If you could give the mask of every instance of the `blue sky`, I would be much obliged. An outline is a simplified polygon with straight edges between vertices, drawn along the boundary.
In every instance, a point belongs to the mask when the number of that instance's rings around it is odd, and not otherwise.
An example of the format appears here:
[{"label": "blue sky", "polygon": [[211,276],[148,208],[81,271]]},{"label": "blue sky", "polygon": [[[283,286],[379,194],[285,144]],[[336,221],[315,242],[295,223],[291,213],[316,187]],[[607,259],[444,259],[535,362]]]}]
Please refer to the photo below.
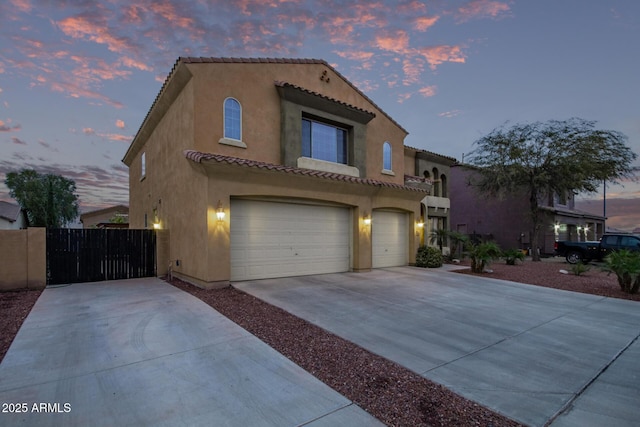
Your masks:
[{"label": "blue sky", "polygon": [[[597,127],[624,132],[632,149],[640,155],[640,98],[638,41],[640,37],[640,2],[634,0],[374,1],[237,0],[233,1],[141,0],[66,1],[4,0],[0,1],[0,182],[7,172],[25,167],[62,174],[76,181],[83,211],[128,202],[128,172],[121,159],[178,56],[291,57],[325,59],[410,132],[405,144],[461,159],[464,153],[469,153],[475,140],[506,122],[525,122],[576,117],[597,121]],[[633,182],[607,189],[607,208],[613,225],[629,228],[640,226],[640,186]],[[582,205],[600,214],[602,195],[579,196],[586,201]],[[10,200],[6,187],[0,183],[0,200]]]}]

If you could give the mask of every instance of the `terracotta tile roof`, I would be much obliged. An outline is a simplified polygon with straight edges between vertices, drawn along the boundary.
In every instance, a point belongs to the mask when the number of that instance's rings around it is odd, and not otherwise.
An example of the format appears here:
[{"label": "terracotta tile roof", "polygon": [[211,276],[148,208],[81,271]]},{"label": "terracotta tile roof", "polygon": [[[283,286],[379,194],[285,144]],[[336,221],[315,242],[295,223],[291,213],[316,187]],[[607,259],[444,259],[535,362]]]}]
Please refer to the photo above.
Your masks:
[{"label": "terracotta tile roof", "polygon": [[320,178],[357,184],[367,185],[419,192],[428,192],[422,189],[383,181],[355,177],[336,173],[291,167],[222,155],[210,153],[205,153],[192,150],[185,150],[183,153],[187,159],[197,163],[210,162],[222,163],[226,164],[284,173]]},{"label": "terracotta tile roof", "polygon": [[426,150],[413,147],[405,145],[405,148],[413,151],[426,153],[431,155],[443,158],[457,163],[457,159],[456,158],[440,154]]},{"label": "terracotta tile roof", "polygon": [[375,117],[375,113],[369,111],[338,100],[327,96],[317,92],[306,89],[297,85],[282,81],[274,81],[275,85],[279,87],[290,87],[295,89],[312,95],[317,96],[330,101],[334,103],[337,103],[346,107],[371,115]]}]

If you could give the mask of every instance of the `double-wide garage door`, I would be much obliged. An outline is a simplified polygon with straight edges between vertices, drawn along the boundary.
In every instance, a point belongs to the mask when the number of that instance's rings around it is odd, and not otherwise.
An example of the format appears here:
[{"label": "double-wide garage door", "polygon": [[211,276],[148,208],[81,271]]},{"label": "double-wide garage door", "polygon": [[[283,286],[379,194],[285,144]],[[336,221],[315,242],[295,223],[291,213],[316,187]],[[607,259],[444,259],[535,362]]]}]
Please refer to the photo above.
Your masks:
[{"label": "double-wide garage door", "polygon": [[231,277],[233,281],[350,271],[351,214],[348,208],[237,199],[231,201]]}]

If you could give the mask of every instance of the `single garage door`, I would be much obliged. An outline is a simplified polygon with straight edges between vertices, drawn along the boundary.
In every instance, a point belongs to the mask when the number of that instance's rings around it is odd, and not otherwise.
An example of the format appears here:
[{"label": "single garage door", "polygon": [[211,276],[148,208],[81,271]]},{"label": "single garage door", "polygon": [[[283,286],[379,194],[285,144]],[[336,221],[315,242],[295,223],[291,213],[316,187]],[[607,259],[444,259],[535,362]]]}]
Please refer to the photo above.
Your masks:
[{"label": "single garage door", "polygon": [[408,218],[406,213],[387,211],[374,211],[372,217],[372,250],[373,256],[372,263],[374,268],[390,267],[395,266],[403,266],[408,264]]},{"label": "single garage door", "polygon": [[351,216],[348,208],[237,199],[231,202],[230,228],[231,246],[231,277],[233,281],[350,271],[350,252]]}]

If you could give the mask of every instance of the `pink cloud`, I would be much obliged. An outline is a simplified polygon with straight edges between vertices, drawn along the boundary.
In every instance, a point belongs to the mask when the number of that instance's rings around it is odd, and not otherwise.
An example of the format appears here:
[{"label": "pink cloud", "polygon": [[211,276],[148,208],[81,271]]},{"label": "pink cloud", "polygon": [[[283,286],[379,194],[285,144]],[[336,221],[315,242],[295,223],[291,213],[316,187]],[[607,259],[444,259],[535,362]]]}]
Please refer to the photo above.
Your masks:
[{"label": "pink cloud", "polygon": [[408,58],[403,61],[403,66],[402,66],[405,77],[403,81],[403,85],[409,85],[417,83],[420,81],[420,77],[423,71],[423,60],[417,60],[414,58]]},{"label": "pink cloud", "polygon": [[437,90],[437,86],[433,85],[432,85],[421,88],[417,91],[424,97],[430,97],[435,96]]},{"label": "pink cloud", "polygon": [[414,28],[419,31],[425,31],[429,28],[433,26],[439,20],[439,16],[428,17],[426,16],[422,16],[417,18],[413,21],[413,28]]},{"label": "pink cloud", "polygon": [[16,137],[12,137],[11,139],[14,144],[21,145],[27,145],[27,143],[23,140],[20,139]]},{"label": "pink cloud", "polygon": [[101,101],[116,108],[122,108],[123,104],[97,92],[87,89],[82,88],[76,84],[68,82],[53,82],[51,85],[51,89],[56,92],[66,93],[73,98],[83,98],[96,99]]},{"label": "pink cloud", "polygon": [[335,52],[337,55],[343,58],[356,61],[368,61],[374,56],[374,52],[356,51],[341,51],[339,52]]},{"label": "pink cloud", "polygon": [[149,66],[140,61],[127,57],[122,57],[121,59],[120,57],[120,62],[125,66],[129,68],[134,68],[143,71],[152,71],[152,67]]},{"label": "pink cloud", "polygon": [[504,14],[508,13],[510,11],[510,7],[506,2],[489,0],[474,0],[458,8],[457,13],[457,22],[465,22],[473,19],[486,17],[497,18]]},{"label": "pink cloud", "polygon": [[132,141],[133,137],[131,136],[123,135],[119,134],[115,134],[109,133],[111,134],[100,134],[100,136],[105,137],[110,140],[115,141],[124,142],[128,143]]},{"label": "pink cloud", "polygon": [[117,121],[116,119],[116,123],[115,123],[118,128],[123,129],[125,126],[125,124],[123,120],[118,119]]},{"label": "pink cloud", "polygon": [[91,128],[83,128],[82,131],[85,134],[89,135],[93,135],[95,134],[95,130]]},{"label": "pink cloud", "polygon": [[[8,124],[1,120],[0,121],[0,132],[10,132],[17,131],[21,130],[21,125],[19,124],[12,126]],[[11,120],[8,121],[11,122]]]},{"label": "pink cloud", "polygon": [[117,52],[123,52],[129,49],[129,45],[124,39],[116,37],[109,32],[109,27],[103,22],[92,22],[84,16],[73,16],[64,19],[58,22],[58,26],[63,33],[70,37],[77,39],[87,39],[99,44],[105,44],[110,51]]},{"label": "pink cloud", "polygon": [[163,3],[153,2],[151,3],[150,8],[153,12],[161,16],[175,26],[186,29],[191,27],[193,24],[193,19],[185,17],[179,15],[173,5],[167,1],[161,2]]},{"label": "pink cloud", "polygon": [[401,103],[402,103],[407,100],[411,98],[412,94],[410,93],[403,93],[398,95],[398,102]]},{"label": "pink cloud", "polygon": [[436,67],[444,62],[465,63],[465,56],[460,46],[439,45],[439,46],[428,47],[420,49],[420,53],[424,56],[429,64],[431,69],[435,71]]},{"label": "pink cloud", "polygon": [[460,114],[462,112],[459,110],[453,110],[444,112],[438,114],[438,117],[451,118],[456,116]]},{"label": "pink cloud", "polygon": [[408,52],[409,48],[409,37],[406,31],[402,30],[397,30],[397,31],[383,35],[380,35],[375,38],[375,46],[383,50],[389,51],[402,54]]},{"label": "pink cloud", "polygon": [[13,7],[19,11],[23,13],[27,13],[31,12],[32,8],[32,6],[30,0],[13,0]]}]

